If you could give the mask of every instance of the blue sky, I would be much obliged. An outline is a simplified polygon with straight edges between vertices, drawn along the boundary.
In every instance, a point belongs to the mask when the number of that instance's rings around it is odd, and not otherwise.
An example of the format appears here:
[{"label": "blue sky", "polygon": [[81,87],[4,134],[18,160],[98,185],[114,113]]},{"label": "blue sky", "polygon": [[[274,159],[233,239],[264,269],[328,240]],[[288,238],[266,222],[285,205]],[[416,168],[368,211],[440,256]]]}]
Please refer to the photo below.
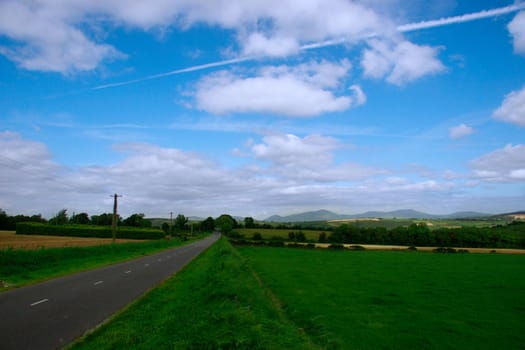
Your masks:
[{"label": "blue sky", "polygon": [[343,213],[410,208],[437,214],[468,210],[495,213],[523,210],[525,201],[525,3],[509,1],[401,0],[236,1],[147,1],[112,0],[98,2],[84,0],[24,1],[0,0],[0,207],[12,215],[41,213],[48,218],[61,209],[94,214],[111,211],[111,193],[121,193],[120,212],[125,216],[136,212],[165,217],[171,212],[192,216],[215,216],[225,213],[262,219],[274,214],[288,214],[323,208]]}]

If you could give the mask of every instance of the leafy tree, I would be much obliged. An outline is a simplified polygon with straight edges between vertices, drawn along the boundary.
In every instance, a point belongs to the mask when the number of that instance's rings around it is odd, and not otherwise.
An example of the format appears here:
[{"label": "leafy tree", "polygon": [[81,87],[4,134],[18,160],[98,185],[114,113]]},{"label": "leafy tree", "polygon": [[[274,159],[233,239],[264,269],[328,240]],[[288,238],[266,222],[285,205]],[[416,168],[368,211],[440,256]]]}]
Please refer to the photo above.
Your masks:
[{"label": "leafy tree", "polygon": [[188,222],[188,218],[181,214],[180,215],[179,213],[175,219],[174,225],[179,231],[183,231],[184,230],[186,225]]},{"label": "leafy tree", "polygon": [[170,229],[170,225],[167,222],[163,222],[161,226],[161,229],[165,232],[163,233],[169,234],[170,232],[169,233]]},{"label": "leafy tree", "polygon": [[222,233],[227,234],[229,234],[237,225],[236,221],[232,216],[227,214],[222,214],[224,215],[219,216],[215,221],[216,226],[220,229]]},{"label": "leafy tree", "polygon": [[57,225],[62,225],[67,223],[68,221],[67,209],[61,209],[49,222],[50,224]]},{"label": "leafy tree", "polygon": [[327,241],[327,236],[325,232],[321,232],[319,235],[318,242],[321,243],[326,243]]},{"label": "leafy tree", "polygon": [[[107,226],[111,226],[112,224],[112,220],[113,214],[109,213],[103,213],[105,214],[97,215],[93,215],[91,218],[91,222],[95,225]],[[118,221],[120,224],[121,220],[121,219],[120,215],[118,215]]]},{"label": "leafy tree", "polygon": [[301,242],[305,242],[306,240],[305,234],[301,231],[300,231],[295,235],[296,241]]},{"label": "leafy tree", "polygon": [[124,220],[122,223],[124,226],[141,227],[152,227],[152,224],[150,220],[145,219],[145,214],[141,213],[139,214],[133,214]]},{"label": "leafy tree", "polygon": [[255,222],[253,218],[251,217],[246,217],[244,220],[244,224],[245,228],[254,228],[255,226]]},{"label": "leafy tree", "polygon": [[215,228],[215,221],[212,217],[208,217],[208,218],[201,222],[201,223],[200,227],[203,232],[212,232]]},{"label": "leafy tree", "polygon": [[259,241],[262,240],[262,235],[259,233],[257,232],[253,234],[252,239],[255,240]]},{"label": "leafy tree", "polygon": [[90,223],[90,219],[87,213],[78,213],[80,214],[75,214],[69,219],[70,223],[79,224],[88,224]]},{"label": "leafy tree", "polygon": [[292,231],[288,233],[288,236],[289,240],[295,241],[295,233]]},{"label": "leafy tree", "polygon": [[9,218],[7,214],[4,210],[0,209],[0,229],[9,229]]}]

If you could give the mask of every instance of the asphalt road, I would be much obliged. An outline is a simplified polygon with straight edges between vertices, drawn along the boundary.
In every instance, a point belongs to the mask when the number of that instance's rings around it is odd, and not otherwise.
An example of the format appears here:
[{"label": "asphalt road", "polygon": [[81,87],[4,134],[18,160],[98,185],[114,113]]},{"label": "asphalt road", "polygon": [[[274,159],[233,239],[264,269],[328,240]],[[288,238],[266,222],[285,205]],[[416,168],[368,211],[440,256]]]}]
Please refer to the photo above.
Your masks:
[{"label": "asphalt road", "polygon": [[168,277],[174,274],[218,239],[219,235],[215,234],[200,241],[152,255],[113,265],[52,280],[42,283],[0,293],[0,349],[54,349],[62,347],[94,327]]}]

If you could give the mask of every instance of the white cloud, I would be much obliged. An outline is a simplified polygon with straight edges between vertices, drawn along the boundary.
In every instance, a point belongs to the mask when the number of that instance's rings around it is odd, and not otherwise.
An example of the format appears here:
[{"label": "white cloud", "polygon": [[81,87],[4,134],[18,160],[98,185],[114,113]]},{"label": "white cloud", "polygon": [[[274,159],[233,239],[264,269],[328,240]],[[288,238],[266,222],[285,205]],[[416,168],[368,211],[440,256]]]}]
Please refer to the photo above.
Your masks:
[{"label": "white cloud", "polygon": [[86,0],[72,1],[49,1],[31,0],[27,1],[5,0],[0,3],[0,35],[4,35],[13,41],[12,45],[0,47],[0,52],[26,69],[59,72],[65,74],[94,69],[104,61],[124,57],[118,50],[110,45],[96,42],[90,34],[119,27],[136,28],[147,31],[156,30],[165,31],[171,27],[187,28],[194,25],[203,23],[233,30],[237,35],[242,53],[281,56],[297,52],[301,43],[335,37],[341,37],[357,40],[372,32],[380,33],[385,26],[385,20],[380,20],[373,11],[360,4],[343,0],[308,1],[300,2],[289,0],[220,1],[168,0],[137,1],[109,0],[103,2]]},{"label": "white cloud", "polygon": [[237,76],[225,71],[214,74],[202,79],[197,86],[195,97],[197,108],[216,114],[239,113],[266,113],[296,117],[312,117],[322,113],[343,111],[353,106],[362,104],[366,101],[366,97],[359,86],[353,85],[350,89],[354,95],[336,96],[336,91],[351,66],[348,61],[343,60],[338,63],[323,62],[313,62],[295,67],[281,66],[273,66],[263,67],[253,76]]},{"label": "white cloud", "polygon": [[473,171],[474,177],[484,181],[493,182],[503,182],[522,181],[525,179],[524,175],[525,169],[525,144],[518,144],[514,146],[509,144],[502,148],[486,154],[474,160],[470,161],[469,165]]},{"label": "white cloud", "polygon": [[[217,216],[223,213],[238,215],[250,215],[261,219],[276,213],[285,214],[290,211],[326,208],[347,214],[356,211],[411,208],[433,212],[450,212],[456,210],[479,210],[492,212],[516,210],[523,202],[523,194],[514,196],[479,197],[464,196],[464,187],[449,181],[411,178],[353,163],[334,163],[335,152],[344,149],[344,145],[336,139],[319,135],[299,136],[282,134],[266,135],[261,142],[246,143],[256,164],[238,168],[227,168],[201,154],[178,149],[161,147],[151,144],[131,143],[115,145],[114,150],[123,154],[123,160],[109,165],[73,168],[66,168],[56,163],[45,144],[30,140],[11,132],[0,132],[0,208],[13,215],[42,213],[47,218],[65,207],[71,212],[87,212],[92,215],[112,211],[112,193],[123,194],[119,204],[119,212],[124,216],[143,211],[147,215],[168,217],[171,211],[188,215]],[[525,175],[524,145],[510,145],[471,162],[472,169],[486,178],[478,177],[479,182],[492,181],[523,182]],[[266,168],[260,162],[269,162]]]},{"label": "white cloud", "polygon": [[95,69],[102,61],[126,57],[112,46],[105,44],[98,44],[91,40],[80,30],[68,21],[75,21],[76,11],[68,10],[68,5],[63,11],[45,3],[35,2],[31,4],[11,1],[0,2],[0,33],[12,39],[14,43],[9,47],[0,45],[0,53],[19,64],[23,68],[30,70],[52,71],[66,74]]},{"label": "white cloud", "polygon": [[385,77],[388,82],[397,85],[402,85],[431,74],[436,74],[445,70],[445,67],[437,57],[439,50],[436,48],[424,45],[417,45],[405,40],[397,42],[386,40],[372,39],[368,41],[369,49],[364,50],[361,61],[365,76],[372,78],[381,78]]},{"label": "white cloud", "polygon": [[514,51],[519,54],[525,54],[525,11],[520,11],[508,25],[508,29],[510,33],[513,38]]},{"label": "white cloud", "polygon": [[460,124],[460,125],[449,128],[449,137],[452,139],[457,139],[465,137],[473,133],[474,129],[471,127],[464,124]]},{"label": "white cloud", "polygon": [[249,35],[249,36],[244,45],[243,52],[245,56],[256,56],[263,55],[273,57],[277,57],[286,56],[297,53],[299,50],[299,45],[297,41],[292,38],[269,38],[262,34],[257,32]]},{"label": "white cloud", "polygon": [[270,169],[272,173],[278,174],[282,177],[290,179],[300,179],[304,181],[351,181],[368,177],[384,173],[385,171],[353,163],[334,164],[334,151],[342,146],[335,138],[318,135],[310,135],[303,138],[290,134],[275,134],[265,136],[262,143],[253,145],[252,148],[253,153],[256,158],[270,162]]},{"label": "white cloud", "polygon": [[516,124],[520,126],[525,127],[525,86],[520,91],[514,91],[505,96],[505,98],[502,104],[498,109],[494,111],[493,116],[494,118],[508,122]]}]

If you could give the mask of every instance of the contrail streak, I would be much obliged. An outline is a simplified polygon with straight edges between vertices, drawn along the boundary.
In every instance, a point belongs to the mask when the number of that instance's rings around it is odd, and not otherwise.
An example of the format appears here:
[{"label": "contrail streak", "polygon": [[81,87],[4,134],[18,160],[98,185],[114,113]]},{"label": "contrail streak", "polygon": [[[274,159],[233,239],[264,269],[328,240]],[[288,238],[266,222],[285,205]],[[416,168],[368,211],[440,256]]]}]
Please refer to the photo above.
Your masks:
[{"label": "contrail streak", "polygon": [[402,25],[397,27],[397,30],[401,32],[407,32],[436,27],[459,23],[462,23],[496,16],[510,13],[518,11],[525,8],[525,3],[518,4],[489,10],[484,10],[479,12],[451,17],[443,18],[436,20],[432,20],[413,23]]},{"label": "contrail streak", "polygon": [[255,59],[255,56],[246,56],[233,59],[226,60],[209,63],[171,71],[148,76],[146,77],[120,82],[96,86],[91,90],[97,90],[115,87],[132,84],[136,83],[160,78],[173,75],[202,70],[210,68],[233,64]]},{"label": "contrail streak", "polygon": [[[468,22],[516,12],[525,9],[525,2],[517,4],[489,10],[484,10],[477,12],[463,15],[455,16],[432,20],[410,23],[398,26],[397,29],[400,32],[409,32],[460,23]],[[237,58],[213,62],[170,71],[131,80],[101,85],[92,88],[91,90],[98,90],[128,85],[169,76],[174,75],[203,70],[211,68],[225,66],[261,58],[264,56],[243,56]],[[332,46],[340,45],[349,41],[345,38],[339,38],[302,45],[299,49],[301,51],[309,50]],[[367,37],[372,37],[376,34],[371,34]]]}]

